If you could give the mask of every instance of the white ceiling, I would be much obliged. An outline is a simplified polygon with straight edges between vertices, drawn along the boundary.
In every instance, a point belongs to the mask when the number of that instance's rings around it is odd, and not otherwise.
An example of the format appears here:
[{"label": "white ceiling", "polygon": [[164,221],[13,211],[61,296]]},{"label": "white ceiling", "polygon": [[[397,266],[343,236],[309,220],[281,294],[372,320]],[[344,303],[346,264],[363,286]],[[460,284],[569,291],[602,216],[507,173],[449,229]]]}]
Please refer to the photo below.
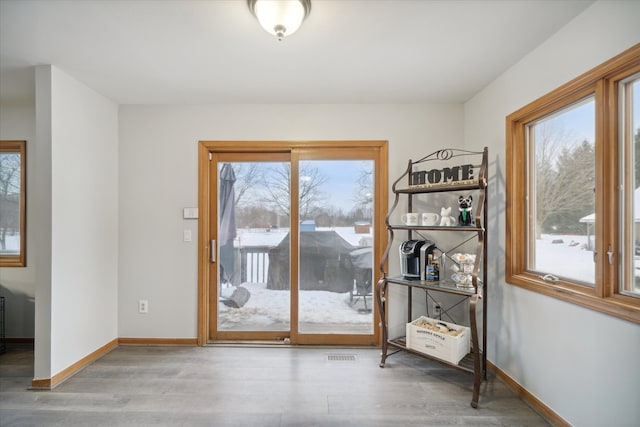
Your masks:
[{"label": "white ceiling", "polygon": [[311,14],[297,33],[281,42],[263,31],[243,0],[176,1],[126,0],[45,1],[0,0],[0,99],[10,103],[33,95],[32,72],[24,72],[32,65],[51,64],[120,104],[271,103],[459,103],[467,100],[589,6],[593,1],[502,0],[492,1],[369,0],[312,0]]}]

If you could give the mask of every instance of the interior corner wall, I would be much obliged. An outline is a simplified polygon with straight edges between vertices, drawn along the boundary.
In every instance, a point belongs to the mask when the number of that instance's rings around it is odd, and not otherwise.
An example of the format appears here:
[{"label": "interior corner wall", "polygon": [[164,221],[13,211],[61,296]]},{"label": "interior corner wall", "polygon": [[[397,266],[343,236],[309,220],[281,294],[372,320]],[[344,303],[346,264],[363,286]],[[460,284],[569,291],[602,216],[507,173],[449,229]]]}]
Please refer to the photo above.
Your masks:
[{"label": "interior corner wall", "polygon": [[[35,188],[39,185],[36,179],[36,157],[35,98],[20,103],[0,101],[0,140],[25,140],[27,145],[27,213],[27,230],[26,255],[27,263],[26,267],[0,267],[0,296],[5,297],[5,334],[7,338],[34,338],[35,306],[35,295],[37,271],[36,245],[37,237],[40,233],[37,220],[38,212],[34,209],[35,205],[34,193],[30,190]],[[24,70],[35,84],[34,68]]]},{"label": "interior corner wall", "polygon": [[[35,148],[29,158],[36,160],[26,167],[35,170],[35,185],[27,184],[28,198],[32,199],[33,213],[37,212],[37,218],[32,218],[36,223],[36,245],[35,249],[36,267],[34,353],[34,379],[47,379],[52,377],[51,366],[51,215],[51,138],[52,118],[51,105],[52,89],[51,66],[38,66],[35,70],[35,89],[36,129]],[[32,216],[28,211],[27,215]]]},{"label": "interior corner wall", "polygon": [[[51,377],[117,338],[117,269],[118,233],[118,106],[114,103],[52,65],[50,69],[51,199],[51,279],[50,283]],[[36,298],[37,312],[41,303]]]},{"label": "interior corner wall", "polygon": [[[403,172],[408,159],[420,157],[442,147],[460,147],[462,143],[462,105],[219,105],[197,106],[155,106],[129,105],[120,107],[120,160],[119,323],[119,336],[137,338],[197,338],[197,239],[191,242],[182,242],[183,230],[188,229],[197,236],[197,220],[182,220],[182,208],[198,206],[198,140],[389,140],[389,174],[390,184]],[[148,300],[148,313],[139,315],[137,308],[139,299]],[[398,272],[397,261],[394,256],[390,260],[390,270]],[[402,325],[404,321],[400,316],[398,323]]]},{"label": "interior corner wall", "polygon": [[489,147],[490,161],[488,245],[489,261],[488,359],[572,425],[587,426],[609,426],[636,425],[640,417],[640,406],[637,399],[640,394],[640,365],[638,361],[640,346],[640,329],[637,325],[505,283],[505,116],[627,49],[640,41],[640,1],[598,1],[465,104],[465,147],[470,148]]}]

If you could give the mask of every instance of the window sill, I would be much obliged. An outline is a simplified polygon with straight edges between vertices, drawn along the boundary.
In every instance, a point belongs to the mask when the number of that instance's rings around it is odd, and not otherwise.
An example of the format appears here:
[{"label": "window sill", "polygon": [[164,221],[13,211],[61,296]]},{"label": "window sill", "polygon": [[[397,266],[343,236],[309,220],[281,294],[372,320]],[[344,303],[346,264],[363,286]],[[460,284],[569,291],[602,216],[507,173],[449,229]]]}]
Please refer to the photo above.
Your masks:
[{"label": "window sill", "polygon": [[575,285],[568,287],[565,283],[561,282],[554,284],[543,282],[533,273],[522,273],[506,277],[506,283],[513,285],[570,303],[614,317],[634,323],[640,323],[640,306],[629,303],[630,300],[637,300],[635,298],[618,295],[603,298],[595,295],[595,290],[587,287],[582,288]]}]

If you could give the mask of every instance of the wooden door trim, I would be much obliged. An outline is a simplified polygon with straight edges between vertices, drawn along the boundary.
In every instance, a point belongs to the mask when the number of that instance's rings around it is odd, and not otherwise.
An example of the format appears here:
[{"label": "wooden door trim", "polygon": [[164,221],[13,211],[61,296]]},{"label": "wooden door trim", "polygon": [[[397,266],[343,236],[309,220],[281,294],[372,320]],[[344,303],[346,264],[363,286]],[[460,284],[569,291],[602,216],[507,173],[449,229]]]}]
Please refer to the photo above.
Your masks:
[{"label": "wooden door trim", "polygon": [[208,206],[210,194],[210,162],[209,158],[210,148],[201,142],[198,149],[198,168],[199,172],[198,181],[199,202],[198,229],[198,276],[197,343],[200,347],[208,343],[209,329],[209,263],[210,243],[208,237],[210,234],[209,209],[204,210],[204,206]]},{"label": "wooden door trim", "polygon": [[[379,169],[376,173],[375,184],[379,191],[375,191],[375,206],[379,207],[375,211],[374,235],[379,241],[374,248],[374,259],[381,259],[387,236],[383,225],[388,203],[388,141],[383,140],[323,141],[277,141],[203,140],[198,143],[198,204],[199,208],[198,223],[198,275],[197,344],[202,346],[210,342],[211,330],[210,307],[210,291],[211,281],[209,264],[211,227],[211,184],[210,153],[219,153],[242,152],[289,153],[294,149],[323,149],[334,148],[340,151],[347,149],[377,149],[379,153],[375,160],[379,161]],[[380,334],[378,326],[379,314],[376,309],[373,321],[374,327],[373,339],[375,346],[380,344]],[[356,343],[350,341],[343,344],[369,345],[370,339],[362,340],[356,339]],[[297,337],[298,344],[305,344],[304,334]],[[379,272],[373,269],[374,283],[378,280]]]}]

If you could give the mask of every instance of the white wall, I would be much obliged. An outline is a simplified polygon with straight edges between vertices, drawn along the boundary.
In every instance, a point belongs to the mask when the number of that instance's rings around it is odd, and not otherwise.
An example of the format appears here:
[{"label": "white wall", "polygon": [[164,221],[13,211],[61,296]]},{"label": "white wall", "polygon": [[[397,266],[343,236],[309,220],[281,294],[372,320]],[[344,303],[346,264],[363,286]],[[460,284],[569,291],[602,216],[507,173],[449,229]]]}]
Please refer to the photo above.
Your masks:
[{"label": "white wall", "polygon": [[489,329],[488,358],[567,421],[576,426],[611,426],[636,425],[640,419],[640,326],[506,284],[504,280],[505,232],[505,116],[630,47],[640,41],[640,1],[602,1],[597,2],[465,104],[465,148],[489,146],[491,163],[489,210]]},{"label": "white wall", "polygon": [[117,337],[117,323],[118,179],[118,160],[118,106],[56,68],[50,66],[51,92],[51,288],[50,292],[51,342],[51,377]]},{"label": "white wall", "polygon": [[[27,181],[29,188],[27,194],[27,247],[27,267],[18,267],[0,268],[0,296],[5,296],[5,333],[7,338],[34,338],[35,302],[35,294],[37,271],[36,245],[37,237],[41,232],[38,227],[37,212],[34,208],[36,201],[34,197],[35,191],[30,191],[39,185],[36,176],[37,167],[36,158],[35,99],[31,98],[17,102],[10,100],[0,100],[0,140],[27,140]],[[34,69],[23,70],[30,80],[34,82]]]},{"label": "white wall", "polygon": [[5,296],[7,305],[6,328],[7,337],[35,337],[34,379],[49,378],[117,337],[117,305],[118,171],[117,166],[118,106],[54,67],[40,66],[24,70],[35,87],[35,99],[1,101],[0,106],[0,139],[27,140],[27,268],[0,268],[0,294]]},{"label": "white wall", "polygon": [[52,87],[51,66],[40,66],[35,68],[36,135],[36,168],[37,182],[35,188],[29,187],[29,192],[34,201],[38,233],[35,251],[37,262],[36,267],[38,272],[36,278],[35,307],[35,324],[34,379],[52,378],[51,365],[51,216],[51,169]]},{"label": "white wall", "polygon": [[[198,206],[197,144],[199,140],[389,140],[389,172],[391,183],[403,171],[409,158],[422,156],[445,146],[462,146],[462,105],[243,105],[213,106],[120,106],[120,160],[119,337],[157,337],[196,338],[197,331],[197,242],[182,242],[182,229],[187,228],[197,235],[197,221],[182,219],[182,207]],[[149,299],[149,314],[137,314],[138,299]],[[397,272],[397,260],[391,257],[392,268]]]}]

